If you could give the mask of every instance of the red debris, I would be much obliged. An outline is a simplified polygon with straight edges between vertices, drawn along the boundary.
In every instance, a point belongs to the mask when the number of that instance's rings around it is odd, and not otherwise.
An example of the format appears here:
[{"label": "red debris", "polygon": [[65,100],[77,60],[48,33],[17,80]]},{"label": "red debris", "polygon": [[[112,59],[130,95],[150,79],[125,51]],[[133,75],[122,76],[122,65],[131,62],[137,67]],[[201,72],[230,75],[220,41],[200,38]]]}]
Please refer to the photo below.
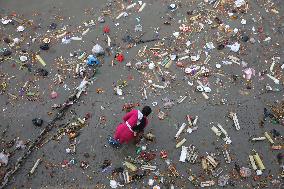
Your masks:
[{"label": "red debris", "polygon": [[164,150],[163,149],[160,153],[160,157],[163,159],[166,159],[168,156],[167,152]]},{"label": "red debris", "polygon": [[105,33],[109,33],[110,31],[110,29],[108,25],[106,25],[105,27],[104,25],[103,32]]},{"label": "red debris", "polygon": [[116,56],[116,60],[119,62],[123,62],[124,58],[123,54],[117,54]]}]

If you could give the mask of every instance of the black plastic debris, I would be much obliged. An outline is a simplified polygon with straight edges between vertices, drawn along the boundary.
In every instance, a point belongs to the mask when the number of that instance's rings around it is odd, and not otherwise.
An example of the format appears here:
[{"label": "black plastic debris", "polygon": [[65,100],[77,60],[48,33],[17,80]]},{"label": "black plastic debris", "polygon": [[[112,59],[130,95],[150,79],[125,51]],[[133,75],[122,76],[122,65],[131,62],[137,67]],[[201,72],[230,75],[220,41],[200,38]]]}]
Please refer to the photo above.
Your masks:
[{"label": "black plastic debris", "polygon": [[9,50],[5,49],[2,55],[5,56],[9,56],[13,53]]},{"label": "black plastic debris", "polygon": [[40,45],[40,49],[45,50],[49,50],[49,44],[47,43],[43,43],[45,44]]},{"label": "black plastic debris", "polygon": [[278,153],[276,157],[277,157],[278,163],[281,164],[283,163],[284,155],[284,153]]},{"label": "black plastic debris", "polygon": [[38,68],[36,71],[36,74],[42,76],[47,76],[49,72],[46,70],[42,68]]},{"label": "black plastic debris", "polygon": [[225,48],[225,45],[221,44],[220,43],[217,47],[218,50],[221,50]]},{"label": "black plastic debris", "polygon": [[104,160],[103,164],[101,165],[101,169],[105,169],[111,165],[111,161],[109,160]]},{"label": "black plastic debris", "polygon": [[245,35],[241,37],[242,41],[245,42],[249,41],[249,37],[246,35]]},{"label": "black plastic debris", "polygon": [[34,125],[39,127],[42,126],[43,122],[44,121],[40,118],[34,118],[32,121]]},{"label": "black plastic debris", "polygon": [[55,29],[57,28],[57,24],[55,23],[51,23],[49,27],[49,28],[54,30]]},{"label": "black plastic debris", "polygon": [[112,172],[113,174],[117,173],[121,173],[120,172],[122,173],[124,170],[124,168],[122,167],[116,167],[118,168],[114,168]]},{"label": "black plastic debris", "polygon": [[275,129],[274,130],[273,128],[271,132],[274,138],[279,137],[281,136],[280,132]]},{"label": "black plastic debris", "polygon": [[4,37],[3,40],[4,42],[9,44],[10,42],[11,44],[11,39],[7,37]]}]

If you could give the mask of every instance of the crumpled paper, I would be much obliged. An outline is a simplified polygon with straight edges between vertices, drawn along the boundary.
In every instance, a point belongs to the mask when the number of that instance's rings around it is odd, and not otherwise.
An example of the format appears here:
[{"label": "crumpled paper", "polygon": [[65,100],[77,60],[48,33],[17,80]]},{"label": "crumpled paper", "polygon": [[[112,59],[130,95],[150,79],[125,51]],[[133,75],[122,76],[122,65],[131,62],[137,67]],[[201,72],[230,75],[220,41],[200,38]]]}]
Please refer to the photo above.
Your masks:
[{"label": "crumpled paper", "polygon": [[255,70],[252,68],[247,68],[243,70],[244,74],[243,77],[247,80],[249,80],[253,77],[251,76],[255,76]]}]

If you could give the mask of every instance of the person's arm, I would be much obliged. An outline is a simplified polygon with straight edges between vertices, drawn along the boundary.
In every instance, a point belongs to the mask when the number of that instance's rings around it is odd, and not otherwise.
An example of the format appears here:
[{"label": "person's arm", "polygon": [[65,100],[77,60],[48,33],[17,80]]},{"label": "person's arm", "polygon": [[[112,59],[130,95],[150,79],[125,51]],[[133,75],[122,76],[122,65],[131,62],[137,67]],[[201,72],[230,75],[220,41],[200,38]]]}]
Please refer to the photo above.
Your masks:
[{"label": "person's arm", "polygon": [[145,128],[146,128],[148,124],[148,119],[146,117],[146,122],[145,126],[143,130],[143,132]]},{"label": "person's arm", "polygon": [[144,129],[138,132],[136,135],[141,134],[143,134],[146,127],[147,127],[148,123],[148,119],[146,117],[146,123]]},{"label": "person's arm", "polygon": [[132,111],[128,112],[127,114],[123,116],[123,121],[126,122],[134,113],[133,109]]}]

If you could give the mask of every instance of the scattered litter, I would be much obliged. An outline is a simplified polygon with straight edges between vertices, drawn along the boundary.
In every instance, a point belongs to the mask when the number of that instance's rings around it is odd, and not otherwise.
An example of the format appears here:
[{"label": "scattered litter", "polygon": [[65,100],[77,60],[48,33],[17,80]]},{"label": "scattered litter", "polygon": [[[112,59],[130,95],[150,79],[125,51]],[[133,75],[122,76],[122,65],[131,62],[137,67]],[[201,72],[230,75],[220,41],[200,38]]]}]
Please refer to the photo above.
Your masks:
[{"label": "scattered litter", "polygon": [[[235,0],[231,1],[219,0],[175,1],[118,1],[108,0],[92,7],[82,0],[73,6],[65,1],[63,10],[56,0],[51,11],[44,7],[40,10],[37,4],[33,4],[34,12],[26,17],[28,3],[22,4],[22,8],[15,11],[14,4],[7,0],[1,8],[1,35],[2,45],[0,49],[0,89],[2,109],[1,118],[0,188],[6,188],[13,179],[13,188],[29,188],[30,183],[36,187],[44,182],[39,175],[44,174],[53,182],[60,168],[67,173],[76,171],[88,179],[68,178],[78,185],[94,182],[94,176],[102,180],[96,183],[97,188],[215,188],[222,187],[245,188],[281,188],[284,175],[283,165],[284,161],[283,148],[284,102],[282,98],[284,65],[281,48],[284,29],[281,19],[280,1],[259,1]],[[125,144],[113,138],[113,124],[122,122],[129,127],[125,135],[133,136],[133,142]],[[146,119],[143,111],[138,111],[142,105],[148,105],[154,112]],[[15,172],[28,165],[29,179]],[[127,118],[134,109],[137,114],[133,120]],[[73,15],[68,15],[65,11],[77,8]],[[58,185],[67,184],[62,181],[57,179]],[[52,158],[59,145],[56,159]],[[31,160],[37,154],[45,155]],[[122,120],[118,117],[126,113]],[[47,145],[52,140],[57,142]],[[43,23],[46,18],[49,23]]]}]

